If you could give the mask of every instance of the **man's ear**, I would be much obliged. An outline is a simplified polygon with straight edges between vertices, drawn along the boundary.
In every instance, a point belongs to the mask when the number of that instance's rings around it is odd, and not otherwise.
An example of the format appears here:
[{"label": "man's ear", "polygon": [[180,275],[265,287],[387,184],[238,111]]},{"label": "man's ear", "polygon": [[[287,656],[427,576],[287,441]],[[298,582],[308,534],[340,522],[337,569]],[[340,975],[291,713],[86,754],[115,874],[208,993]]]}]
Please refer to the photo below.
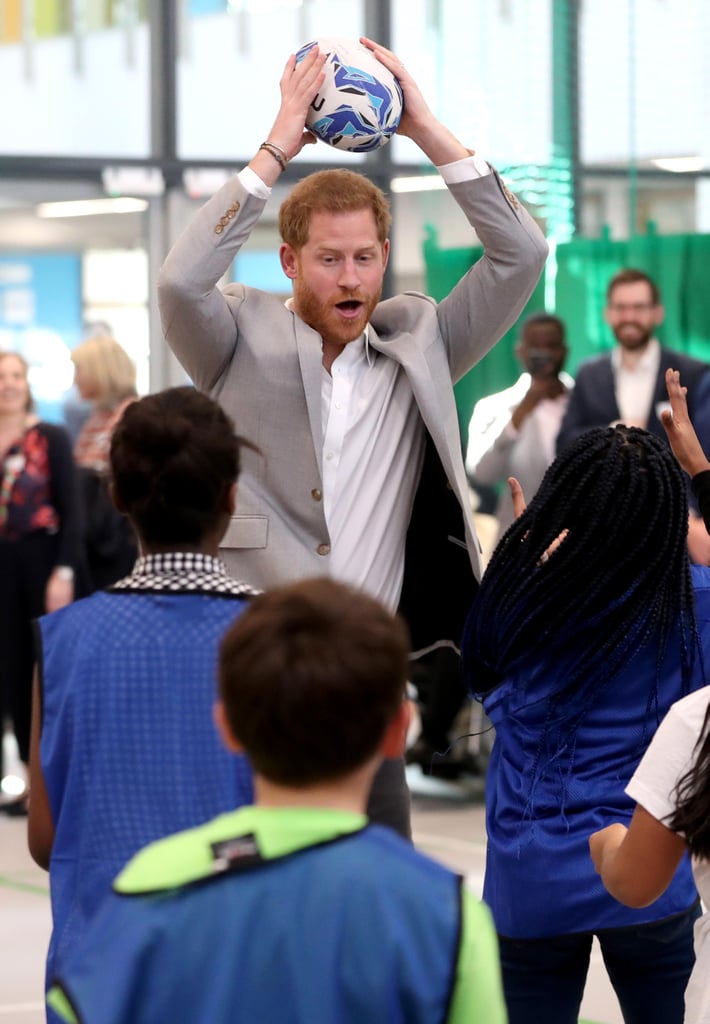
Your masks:
[{"label": "man's ear", "polygon": [[292,280],[296,278],[298,271],[298,266],[297,253],[293,246],[288,243],[282,243],[279,250],[279,254],[282,268],[287,277]]},{"label": "man's ear", "polygon": [[222,740],[226,748],[233,753],[244,753],[244,748],[235,736],[228,721],[222,699],[217,699],[213,706],[213,719]]},{"label": "man's ear", "polygon": [[390,251],[390,239],[385,239],[383,246],[383,271],[386,267],[388,262]]},{"label": "man's ear", "polygon": [[387,759],[397,759],[402,757],[405,751],[407,735],[412,713],[411,702],[406,698],[399,706],[395,715],[388,725],[380,745],[380,754]]},{"label": "man's ear", "polygon": [[654,308],[654,312],[653,321],[655,326],[659,326],[663,322],[665,315],[665,310],[664,305],[658,304]]}]

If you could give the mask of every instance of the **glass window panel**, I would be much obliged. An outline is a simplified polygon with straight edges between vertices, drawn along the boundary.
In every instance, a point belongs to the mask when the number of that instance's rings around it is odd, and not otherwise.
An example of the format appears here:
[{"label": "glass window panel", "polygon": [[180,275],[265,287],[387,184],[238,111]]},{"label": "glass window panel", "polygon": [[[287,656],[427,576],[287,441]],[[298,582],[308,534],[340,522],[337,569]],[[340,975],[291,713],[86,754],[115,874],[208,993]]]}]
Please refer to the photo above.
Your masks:
[{"label": "glass window panel", "polygon": [[[705,0],[596,0],[582,4],[580,24],[580,154],[584,165],[644,163],[661,157],[708,157],[707,123],[710,116],[710,64],[707,49],[710,27],[710,7]],[[676,63],[681,62],[682,72],[677,74]]]},{"label": "glass window panel", "polygon": [[[201,0],[191,0],[187,11],[195,14],[186,18],[180,32],[181,48],[178,64],[178,156],[183,159],[223,160],[234,163],[248,160],[265,138],[277,112],[280,100],[279,81],[288,57],[306,42],[317,36],[358,37],[364,33],[364,0],[231,0],[228,12],[197,16],[207,4]],[[308,149],[308,161],[342,163],[343,154],[321,143]],[[352,155],[348,161],[361,162],[364,157]]]},{"label": "glass window panel", "polygon": [[142,9],[135,0],[125,0],[121,3],[94,5],[91,18],[113,19],[112,27],[95,25],[97,30],[74,35],[70,1],[38,0],[35,7],[34,40],[24,43],[11,34],[13,9],[6,4],[3,43],[0,47],[0,96],[12,97],[12,102],[0,103],[0,136],[5,155],[142,158],[150,156],[150,38],[147,23],[134,24]]},{"label": "glass window panel", "polygon": [[[405,61],[437,116],[463,141],[498,165],[545,164],[550,160],[552,140],[551,76],[552,12],[549,0],[440,0],[393,0],[393,49]],[[422,161],[420,151],[407,139],[394,138],[393,155],[397,161]]]}]

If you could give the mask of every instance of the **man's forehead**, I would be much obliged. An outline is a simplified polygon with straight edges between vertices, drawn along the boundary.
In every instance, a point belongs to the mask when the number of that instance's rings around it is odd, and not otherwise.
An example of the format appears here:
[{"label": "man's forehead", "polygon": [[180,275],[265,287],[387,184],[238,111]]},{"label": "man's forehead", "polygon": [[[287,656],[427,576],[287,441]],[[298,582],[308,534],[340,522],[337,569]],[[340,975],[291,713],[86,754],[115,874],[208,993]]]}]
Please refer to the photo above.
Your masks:
[{"label": "man's forehead", "polygon": [[622,282],[614,286],[609,295],[609,303],[624,301],[637,300],[649,302],[653,301],[652,290],[650,284],[646,281],[641,280],[632,282]]},{"label": "man's forehead", "polygon": [[528,325],[524,330],[522,340],[523,344],[529,346],[541,345],[542,344],[550,346],[561,346],[563,342],[562,334],[558,326],[553,323],[537,323]]},{"label": "man's forehead", "polygon": [[374,244],[378,244],[377,228],[373,211],[367,208],[357,210],[337,212],[321,211],[314,211],[311,215],[309,225],[308,242],[319,244],[330,239],[341,241],[345,239],[352,239],[356,237],[370,241]]}]

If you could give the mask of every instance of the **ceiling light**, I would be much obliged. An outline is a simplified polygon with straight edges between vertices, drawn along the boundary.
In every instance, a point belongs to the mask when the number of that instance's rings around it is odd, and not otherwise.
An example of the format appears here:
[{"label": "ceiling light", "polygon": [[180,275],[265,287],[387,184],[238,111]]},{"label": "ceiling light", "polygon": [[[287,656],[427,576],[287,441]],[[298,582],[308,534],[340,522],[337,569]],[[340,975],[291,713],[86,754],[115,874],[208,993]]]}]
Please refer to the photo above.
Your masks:
[{"label": "ceiling light", "polygon": [[420,175],[422,176],[402,177],[397,177],[392,179],[391,186],[392,191],[399,193],[439,190],[445,190],[447,187],[443,179],[437,175]]},{"label": "ceiling light", "polygon": [[149,203],[144,199],[125,197],[118,197],[114,198],[102,198],[87,200],[49,202],[38,204],[35,211],[39,218],[56,218],[144,212],[147,208]]},{"label": "ceiling light", "polygon": [[700,156],[685,156],[687,157],[664,158],[657,158],[649,161],[655,166],[663,170],[678,173],[696,172],[704,170],[705,166],[705,159]]}]

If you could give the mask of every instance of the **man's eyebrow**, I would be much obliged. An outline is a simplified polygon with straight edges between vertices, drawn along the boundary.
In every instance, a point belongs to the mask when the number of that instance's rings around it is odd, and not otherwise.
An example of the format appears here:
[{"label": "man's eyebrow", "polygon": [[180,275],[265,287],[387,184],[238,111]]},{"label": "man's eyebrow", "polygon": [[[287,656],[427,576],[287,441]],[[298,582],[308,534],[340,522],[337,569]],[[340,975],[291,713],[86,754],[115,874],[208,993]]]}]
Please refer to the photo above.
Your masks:
[{"label": "man's eyebrow", "polygon": [[[324,242],[316,246],[316,252],[328,252],[339,253],[343,251],[343,247],[339,245],[332,245]],[[379,243],[371,242],[355,248],[355,252],[373,252],[377,251]]]}]

